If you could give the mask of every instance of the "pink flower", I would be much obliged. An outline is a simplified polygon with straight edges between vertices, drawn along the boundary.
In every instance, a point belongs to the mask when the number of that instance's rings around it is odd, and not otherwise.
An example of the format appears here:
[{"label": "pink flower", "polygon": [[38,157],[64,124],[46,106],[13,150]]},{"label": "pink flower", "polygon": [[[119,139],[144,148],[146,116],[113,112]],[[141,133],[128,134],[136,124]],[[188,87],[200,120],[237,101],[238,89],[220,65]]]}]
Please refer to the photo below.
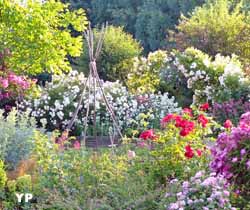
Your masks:
[{"label": "pink flower", "polygon": [[223,126],[227,129],[230,129],[232,126],[233,128],[233,126],[232,122],[228,119],[224,122]]},{"label": "pink flower", "polygon": [[198,156],[200,157],[202,155],[202,151],[199,149],[196,150]]},{"label": "pink flower", "polygon": [[144,131],[140,134],[139,138],[146,140],[150,139],[153,140],[154,140],[158,137],[154,134],[154,130],[153,129],[149,129],[149,130]]},{"label": "pink flower", "polygon": [[10,85],[9,84],[8,80],[4,79],[3,78],[0,82],[2,87],[5,88],[6,88]]},{"label": "pink flower", "polygon": [[145,142],[143,141],[141,141],[137,143],[137,146],[141,148],[143,148],[147,146]]},{"label": "pink flower", "polygon": [[130,160],[136,157],[136,153],[134,151],[128,150],[128,151],[127,155],[129,160]]},{"label": "pink flower", "polygon": [[189,108],[185,108],[181,111],[185,114],[188,114],[191,118],[193,116],[192,111],[193,110]]},{"label": "pink flower", "polygon": [[81,145],[79,141],[75,141],[73,146],[75,147],[73,148],[79,150],[81,147]]}]

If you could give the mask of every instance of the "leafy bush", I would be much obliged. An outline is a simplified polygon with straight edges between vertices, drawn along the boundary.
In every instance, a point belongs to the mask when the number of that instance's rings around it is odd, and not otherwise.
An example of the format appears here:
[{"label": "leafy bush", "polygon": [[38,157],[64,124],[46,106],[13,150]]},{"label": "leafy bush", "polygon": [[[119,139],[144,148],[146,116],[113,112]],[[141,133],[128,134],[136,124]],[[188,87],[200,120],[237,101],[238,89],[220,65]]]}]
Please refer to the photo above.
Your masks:
[{"label": "leafy bush", "polygon": [[[18,108],[26,108],[31,111],[32,116],[36,117],[40,125],[45,124],[47,125],[47,129],[51,131],[55,129],[63,130],[70,120],[76,107],[78,99],[86,79],[83,74],[73,71],[68,75],[54,76],[52,82],[47,84],[42,91],[41,97],[38,99],[33,100],[33,99],[24,101]],[[142,127],[142,124],[150,125],[150,123],[155,122],[166,114],[173,111],[178,111],[177,105],[174,101],[174,98],[169,98],[167,93],[163,95],[159,94],[143,95],[139,96],[131,95],[124,86],[117,82],[105,82],[103,85],[105,94],[115,113],[123,130],[130,128],[131,129],[136,129]],[[96,104],[98,127],[97,131],[99,135],[107,135],[112,122],[108,113],[107,113],[100,89],[98,89],[96,96],[97,102]],[[88,99],[88,88],[87,88],[82,105],[73,130],[75,135],[80,135],[84,124],[84,117],[86,116],[86,112]],[[93,96],[90,100],[91,112],[93,107]],[[89,118],[89,133],[91,133],[91,118]],[[92,111],[90,115],[93,117]]]},{"label": "leafy bush", "polygon": [[242,11],[242,1],[233,5],[231,3],[236,1],[222,0],[217,0],[215,1],[209,1],[202,6],[197,8],[191,13],[191,17],[182,16],[179,25],[177,26],[178,32],[175,38],[178,47],[182,49],[186,49],[188,47],[194,47],[214,56],[219,53],[223,55],[228,55],[235,54],[239,56],[244,60],[248,60],[249,56],[249,39],[245,37],[249,32],[249,28],[250,26],[248,22],[249,17],[247,12]]},{"label": "leafy bush", "polygon": [[234,188],[239,194],[248,199],[250,195],[249,188],[249,170],[250,166],[249,153],[249,136],[250,132],[249,128],[250,122],[250,113],[248,112],[242,115],[238,126],[231,129],[229,128],[224,132],[219,135],[215,145],[212,148],[212,158],[211,167],[216,173],[220,174],[228,180],[228,182],[232,184]]},{"label": "leafy bush", "polygon": [[200,171],[196,173],[197,174],[188,181],[185,181],[181,183],[177,181],[170,183],[170,188],[167,192],[165,196],[164,202],[168,210],[187,209],[193,210],[198,209],[205,209],[203,210],[215,209],[236,210],[236,208],[233,208],[230,202],[230,193],[229,189],[227,189],[226,185],[226,181],[222,176],[218,176],[214,173],[208,174],[204,171]]},{"label": "leafy bush", "polygon": [[40,73],[45,71],[58,73],[62,71],[66,71],[71,69],[67,56],[80,56],[82,44],[82,37],[78,36],[74,37],[71,35],[72,27],[79,32],[83,31],[87,22],[84,11],[82,9],[72,12],[68,10],[68,5],[64,4],[59,1],[46,1],[42,3],[36,0],[37,1],[28,1],[25,3],[20,3],[23,1],[1,1],[0,4],[1,12],[0,17],[1,21],[0,32],[1,47],[10,49],[12,55],[8,61],[10,67],[18,73],[35,74]]},{"label": "leafy bush", "polygon": [[[120,82],[126,83],[127,76],[129,72],[132,61],[133,58],[140,55],[142,51],[140,44],[129,34],[125,32],[122,27],[107,26],[106,30],[103,45],[99,61],[97,59],[97,65],[100,77],[105,80],[111,81],[115,81],[120,80]],[[88,53],[87,44],[85,46],[83,58],[79,58],[84,61],[82,63],[84,70],[85,74],[89,69],[89,57]],[[94,31],[95,35],[97,41],[102,33],[98,30]]]},{"label": "leafy bush", "polygon": [[15,168],[18,164],[20,160],[27,159],[31,153],[34,143],[33,135],[36,127],[36,123],[33,118],[29,118],[29,112],[24,113],[20,113],[13,109],[8,115],[6,119],[4,115],[3,116],[4,111],[2,109],[0,112],[0,143],[1,141],[0,150],[0,158],[6,162],[7,169],[11,169]]}]

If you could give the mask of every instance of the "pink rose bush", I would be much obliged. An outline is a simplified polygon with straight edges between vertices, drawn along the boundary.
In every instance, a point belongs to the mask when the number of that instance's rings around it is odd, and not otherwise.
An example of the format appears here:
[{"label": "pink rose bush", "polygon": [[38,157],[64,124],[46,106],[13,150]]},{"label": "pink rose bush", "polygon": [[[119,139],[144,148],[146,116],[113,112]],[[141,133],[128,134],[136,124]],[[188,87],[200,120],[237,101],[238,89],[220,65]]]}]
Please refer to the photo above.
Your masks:
[{"label": "pink rose bush", "polygon": [[[240,121],[237,127],[234,127],[220,134],[217,139],[216,144],[211,148],[212,158],[211,166],[212,170],[218,174],[223,176],[228,182],[232,184],[239,193],[244,196],[250,195],[250,178],[249,180],[250,174],[250,111],[241,116]],[[227,128],[231,127],[231,123]]]},{"label": "pink rose bush", "polygon": [[30,94],[32,92],[36,92],[36,80],[34,80],[24,76],[20,76],[16,74],[8,68],[5,62],[5,57],[10,55],[5,52],[4,53],[0,53],[0,106],[4,108],[7,112],[8,111],[12,108],[11,107],[16,105],[15,102],[20,100],[24,98],[26,94]]}]

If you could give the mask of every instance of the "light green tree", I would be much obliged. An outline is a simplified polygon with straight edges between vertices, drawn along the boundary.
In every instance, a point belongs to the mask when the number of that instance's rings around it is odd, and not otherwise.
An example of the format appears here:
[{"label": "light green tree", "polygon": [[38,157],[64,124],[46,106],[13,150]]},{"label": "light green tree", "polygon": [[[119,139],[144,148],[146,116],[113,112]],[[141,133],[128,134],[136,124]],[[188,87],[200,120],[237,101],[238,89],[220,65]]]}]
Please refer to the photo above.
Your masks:
[{"label": "light green tree", "polygon": [[12,56],[9,58],[8,63],[12,69],[18,71],[18,73],[35,75],[42,72],[59,73],[63,71],[67,71],[71,69],[68,56],[80,56],[82,49],[82,37],[81,35],[73,37],[71,33],[73,29],[81,33],[85,29],[87,22],[84,10],[76,10],[72,12],[68,9],[68,5],[55,0],[48,0],[43,3],[37,0],[27,0],[25,4],[20,0],[16,1],[12,0],[0,0],[0,48],[8,48],[11,52]]},{"label": "light green tree", "polygon": [[218,53],[225,55],[235,54],[239,56],[244,60],[249,59],[250,53],[250,41],[249,34],[250,28],[249,15],[244,9],[242,2],[240,0],[239,2],[227,0],[210,0],[205,4],[201,7],[197,7],[193,13],[191,13],[191,17],[182,16],[180,20],[180,24],[177,26],[178,32],[175,36],[175,39],[180,50],[188,47],[193,46],[211,55],[215,55]]}]

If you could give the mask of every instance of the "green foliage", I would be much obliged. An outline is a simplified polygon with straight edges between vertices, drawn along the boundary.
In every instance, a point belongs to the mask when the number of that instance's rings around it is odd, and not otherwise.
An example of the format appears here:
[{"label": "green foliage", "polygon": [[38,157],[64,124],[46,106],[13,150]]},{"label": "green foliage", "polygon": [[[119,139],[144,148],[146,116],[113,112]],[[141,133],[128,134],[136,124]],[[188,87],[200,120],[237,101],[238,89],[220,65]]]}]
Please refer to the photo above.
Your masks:
[{"label": "green foliage", "polygon": [[238,55],[243,59],[248,59],[250,51],[249,49],[250,43],[249,39],[247,35],[249,31],[249,17],[247,13],[242,10],[242,3],[235,3],[233,7],[231,1],[227,0],[219,0],[215,1],[209,1],[201,7],[197,7],[194,12],[190,14],[191,17],[182,16],[179,25],[177,26],[178,32],[175,37],[177,45],[180,49],[184,49],[191,46],[200,49],[209,54],[214,56],[218,53],[225,55],[229,55],[234,54]]},{"label": "green foliage", "polygon": [[2,160],[0,160],[0,198],[1,196],[1,191],[4,189],[6,181],[7,181],[7,178],[4,167],[4,164]]},{"label": "green foliage", "polygon": [[73,37],[71,34],[71,28],[80,32],[84,30],[87,22],[84,11],[82,9],[70,12],[67,5],[58,1],[50,0],[43,3],[37,0],[33,1],[29,0],[25,3],[20,3],[23,1],[4,1],[0,1],[0,17],[1,21],[0,28],[0,44],[3,49],[8,48],[13,53],[9,60],[10,67],[18,73],[37,74],[45,71],[55,73],[59,73],[62,71],[67,71],[71,69],[67,56],[80,56],[82,47],[82,37],[80,36]]},{"label": "green foliage", "polygon": [[117,26],[123,26],[126,31],[132,34],[135,38],[141,42],[146,52],[152,51],[164,46],[167,44],[171,44],[166,41],[167,29],[174,29],[175,24],[177,24],[180,13],[186,14],[198,5],[204,4],[204,0],[156,0],[152,1],[146,0],[95,0],[90,1],[68,0],[66,1],[71,3],[73,8],[84,7],[88,12],[91,23],[95,26],[107,22],[110,24]]},{"label": "green foliage", "polygon": [[[106,30],[103,46],[101,53],[100,58],[97,63],[98,70],[101,78],[105,80],[114,81],[119,80],[126,83],[127,76],[131,67],[133,58],[141,54],[142,49],[139,43],[135,40],[133,38],[130,34],[124,32],[123,28],[121,27],[108,26]],[[89,68],[89,62],[87,44],[85,44],[84,54],[82,59],[79,64],[81,65],[81,61],[84,69],[84,72],[88,72]],[[100,30],[95,30],[96,41],[100,36]]]},{"label": "green foliage", "polygon": [[7,163],[7,169],[11,169],[15,168],[18,164],[20,160],[24,160],[28,158],[32,151],[33,143],[34,145],[33,138],[34,132],[36,127],[36,123],[33,118],[29,118],[29,112],[23,113],[19,113],[15,110],[11,111],[6,118],[3,114],[3,109],[0,112],[0,140],[1,144],[0,149],[0,158]]}]

